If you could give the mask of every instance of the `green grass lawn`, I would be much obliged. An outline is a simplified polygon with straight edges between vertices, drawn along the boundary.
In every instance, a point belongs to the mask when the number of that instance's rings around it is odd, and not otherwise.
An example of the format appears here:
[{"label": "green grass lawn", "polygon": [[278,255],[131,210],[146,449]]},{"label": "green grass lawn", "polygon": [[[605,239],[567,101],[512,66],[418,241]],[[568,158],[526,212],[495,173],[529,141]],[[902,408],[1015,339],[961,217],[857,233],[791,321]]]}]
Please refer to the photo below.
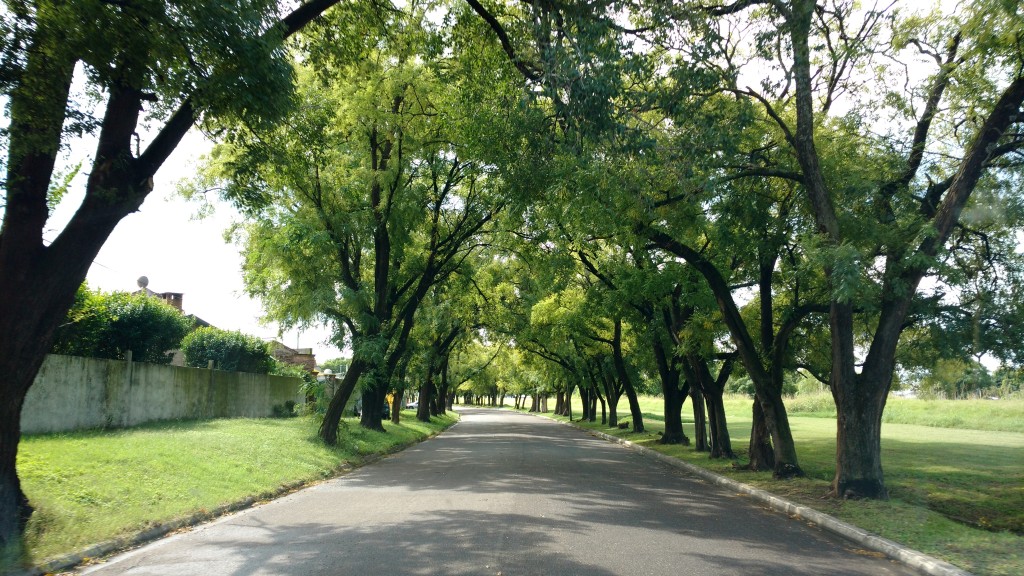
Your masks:
[{"label": "green grass lawn", "polygon": [[450,413],[427,424],[417,421],[410,410],[397,427],[385,421],[386,434],[362,429],[356,420],[343,420],[337,447],[327,447],[316,436],[318,424],[308,417],[284,419],[229,419],[155,424],[128,430],[82,432],[24,437],[19,447],[18,468],[24,489],[36,511],[28,524],[27,545],[31,556],[37,562],[117,537],[132,534],[155,524],[209,510],[250,497],[261,498],[274,494],[282,485],[319,480],[333,475],[345,464],[357,464],[369,455],[386,453],[418,441],[454,423],[457,417]]},{"label": "green grass lawn", "polygon": [[[731,461],[715,461],[689,447],[657,445],[663,423],[661,398],[646,397],[640,401],[647,431],[644,435],[588,423],[584,424],[712,470],[830,514],[878,534],[950,562],[979,575],[1024,575],[1024,401],[947,401],[891,400],[888,406],[904,423],[883,424],[883,466],[891,500],[884,502],[842,501],[826,498],[835,467],[835,421],[826,414],[791,411],[791,423],[800,461],[808,477],[790,481],[774,481],[769,473],[754,473],[735,470]],[[741,457],[745,456],[751,422],[751,400],[733,395],[725,400],[733,448]],[[692,437],[692,410],[688,401],[683,411],[685,432]],[[625,398],[619,404],[619,421],[631,419]],[[943,422],[958,422],[958,428],[940,428]],[[580,415],[578,403],[573,414]]]}]

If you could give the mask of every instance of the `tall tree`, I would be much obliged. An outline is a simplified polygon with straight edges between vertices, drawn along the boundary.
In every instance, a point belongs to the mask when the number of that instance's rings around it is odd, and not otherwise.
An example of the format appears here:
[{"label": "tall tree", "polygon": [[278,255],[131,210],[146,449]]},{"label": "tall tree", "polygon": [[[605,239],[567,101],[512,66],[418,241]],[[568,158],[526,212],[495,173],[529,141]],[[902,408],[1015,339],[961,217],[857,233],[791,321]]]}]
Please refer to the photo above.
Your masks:
[{"label": "tall tree", "polygon": [[407,354],[419,307],[435,286],[447,280],[476,249],[486,226],[504,206],[502,179],[477,156],[475,114],[495,112],[506,93],[498,89],[485,94],[469,79],[452,77],[442,55],[429,59],[431,43],[436,41],[422,6],[414,5],[407,11],[386,15],[390,34],[369,35],[360,51],[331,50],[316,57],[313,68],[303,71],[299,106],[281,127],[260,131],[241,125],[213,156],[210,175],[226,182],[224,193],[252,216],[242,235],[246,255],[245,280],[249,291],[264,301],[268,315],[287,324],[319,320],[333,324],[338,342],[350,342],[354,357],[322,424],[321,435],[327,443],[335,443],[340,412],[357,383],[361,386],[364,407],[361,425],[382,430],[380,410],[392,376]]},{"label": "tall tree", "polygon": [[[97,2],[84,0],[62,2],[40,1],[6,3],[0,22],[3,40],[0,83],[8,100],[9,124],[3,135],[6,152],[3,221],[0,230],[0,460],[0,564],[14,563],[21,554],[20,535],[32,511],[17,478],[16,461],[22,403],[95,255],[120,220],[137,209],[153,188],[153,177],[195,121],[240,118],[256,124],[271,121],[282,106],[281,96],[289,92],[290,72],[281,42],[338,1],[310,0],[285,16],[279,12],[278,3],[270,0],[238,0],[227,10],[222,5],[196,1]],[[54,195],[61,191],[63,179],[56,167],[60,152],[79,135],[95,139],[84,199],[72,219],[48,246],[43,239]],[[154,135],[143,147],[138,137],[145,111]],[[102,110],[95,117],[92,105]]]},{"label": "tall tree", "polygon": [[[755,89],[745,84],[742,62],[723,55],[713,61],[725,72],[727,90],[761,105],[782,136],[772,145],[784,148],[793,160],[807,206],[818,231],[807,244],[829,282],[829,326],[831,337],[830,385],[838,414],[835,496],[847,498],[886,498],[880,450],[881,417],[893,379],[898,343],[924,278],[934,273],[936,260],[947,248],[976,189],[994,169],[1014,170],[1002,160],[1019,150],[1024,141],[1020,136],[1021,105],[1024,100],[1024,53],[1021,49],[1022,17],[1016,5],[982,0],[967,5],[954,19],[900,19],[883,10],[858,10],[853,2],[801,0],[786,2],[747,0],[700,7],[719,23],[738,13],[746,16],[743,26],[760,31],[750,64],[768,64],[774,72]],[[933,73],[922,81],[909,75],[904,83],[891,81],[907,60],[924,56]],[[871,333],[859,341],[855,319],[860,311],[870,315]],[[891,123],[882,139],[870,133],[881,110]],[[899,66],[879,66],[882,57],[897,60]],[[860,178],[849,178],[851,166],[861,170]],[[872,78],[870,70],[884,69],[884,77]],[[836,110],[840,107],[853,110],[843,117]],[[889,86],[908,86],[906,93]]]}]

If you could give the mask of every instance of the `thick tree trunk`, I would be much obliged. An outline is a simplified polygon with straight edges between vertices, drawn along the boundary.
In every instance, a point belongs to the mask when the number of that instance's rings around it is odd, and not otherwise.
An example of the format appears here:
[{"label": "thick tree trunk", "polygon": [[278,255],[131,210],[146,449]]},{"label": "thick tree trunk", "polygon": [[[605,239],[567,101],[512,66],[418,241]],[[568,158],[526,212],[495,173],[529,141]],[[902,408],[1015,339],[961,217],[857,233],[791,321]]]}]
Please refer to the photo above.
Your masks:
[{"label": "thick tree trunk", "polygon": [[710,391],[704,395],[708,410],[711,445],[710,458],[728,458],[732,459],[736,457],[731,445],[731,439],[727,424],[722,392]]},{"label": "thick tree trunk", "polygon": [[430,406],[434,396],[434,379],[433,366],[428,366],[428,373],[426,379],[420,388],[420,392],[418,400],[417,412],[416,416],[417,420],[424,422],[429,422],[431,413]]},{"label": "thick tree trunk", "polygon": [[[608,398],[607,402],[608,406],[608,412],[606,425],[611,428],[615,428],[618,426],[617,407],[619,398],[614,395]],[[602,419],[604,424],[604,416]]]},{"label": "thick tree trunk", "polygon": [[[21,535],[32,510],[21,488],[16,469],[17,453],[20,440],[20,418],[24,400],[52,344],[56,327],[72,304],[75,292],[85,273],[85,268],[73,269],[68,273],[73,279],[40,278],[37,273],[46,274],[29,263],[23,263],[22,275],[9,274],[5,267],[0,267],[0,389],[3,393],[0,399],[0,568],[18,560],[22,550]],[[3,264],[9,263],[11,255],[4,253]]]},{"label": "thick tree trunk", "polygon": [[659,372],[663,398],[664,430],[660,443],[665,444],[678,444],[689,445],[690,441],[686,436],[683,429],[681,411],[689,391],[689,385],[685,384],[680,389],[680,369],[656,334],[651,346]]},{"label": "thick tree trunk", "polygon": [[752,427],[748,451],[749,463],[742,468],[754,471],[774,470],[775,464],[774,451],[771,444],[771,438],[761,405],[755,398],[752,409]]},{"label": "thick tree trunk", "polygon": [[[17,450],[20,439],[20,417],[24,394],[19,394],[0,405],[0,573],[7,573],[7,569],[16,566],[21,559],[23,552],[21,536],[33,510],[21,488],[16,469]],[[9,362],[0,361],[0,369],[6,369]],[[26,379],[22,374],[21,379]]]},{"label": "thick tree trunk", "polygon": [[665,424],[664,434],[659,442],[663,444],[675,444],[690,445],[690,439],[686,436],[683,428],[681,412],[689,391],[686,387],[678,389],[678,381],[675,386],[668,387],[663,384],[663,400]]},{"label": "thick tree trunk", "polygon": [[[833,302],[830,312],[830,330],[833,338],[831,388],[837,411],[836,473],[833,482],[833,496],[855,499],[866,498],[885,499],[887,495],[882,472],[880,439],[881,419],[891,375],[891,368],[884,386],[879,386],[878,381],[882,376],[873,360],[877,359],[880,334],[876,334],[863,375],[857,375],[855,367],[852,306]],[[898,332],[880,335],[890,338],[893,352],[898,338]]]},{"label": "thick tree trunk", "polygon": [[723,457],[734,458],[727,426],[723,398],[724,389],[732,370],[734,360],[728,358],[724,361],[717,377],[712,376],[706,359],[695,354],[690,354],[683,365],[688,367],[688,375],[694,378],[699,384],[707,412],[708,447],[711,458],[719,458]]},{"label": "thick tree trunk", "polygon": [[383,409],[385,398],[385,392],[384,387],[380,382],[376,382],[363,390],[363,407],[360,419],[360,425],[365,428],[381,432],[385,431],[383,424]]},{"label": "thick tree trunk", "polygon": [[318,432],[321,439],[328,445],[335,445],[337,441],[338,426],[345,407],[355,389],[356,385],[366,366],[365,362],[355,357],[348,368],[342,381],[330,402]]},{"label": "thick tree trunk", "polygon": [[[73,247],[68,245],[69,239],[62,234],[61,246],[56,240],[50,247],[15,242],[19,239],[8,229],[20,227],[11,225],[10,214],[5,215],[3,237],[0,243],[0,418],[3,422],[0,426],[0,562],[7,562],[21,555],[21,535],[32,510],[22,492],[16,471],[16,462],[20,433],[20,416],[25,397],[52,345],[56,328],[65,317],[73,302],[75,293],[85,277],[90,263],[117,222],[130,210],[123,206],[108,209],[107,218],[94,218],[94,235],[80,239]],[[12,210],[9,197],[8,211]],[[8,194],[16,193],[10,188]]]},{"label": "thick tree trunk", "polygon": [[[833,482],[833,496],[849,499],[886,499],[888,495],[884,482],[881,460],[881,420],[891,382],[892,369],[891,361],[882,363],[868,362],[860,375],[851,370],[833,370],[831,388],[837,411],[836,472]],[[881,339],[876,333],[873,359],[877,360],[881,353],[877,348]],[[892,340],[890,356],[894,356],[897,335],[889,335]]]},{"label": "thick tree trunk", "polygon": [[766,390],[763,394],[758,394],[769,430],[772,431],[772,443],[774,451],[775,466],[773,470],[773,476],[780,479],[805,476],[798,464],[795,445],[781,393],[774,390]]},{"label": "thick tree trunk", "polygon": [[441,381],[438,387],[437,400],[437,411],[436,415],[440,416],[445,414],[450,407],[451,401],[449,397],[451,393],[449,384],[448,373],[450,355],[446,354],[442,360],[440,373],[441,377]]}]

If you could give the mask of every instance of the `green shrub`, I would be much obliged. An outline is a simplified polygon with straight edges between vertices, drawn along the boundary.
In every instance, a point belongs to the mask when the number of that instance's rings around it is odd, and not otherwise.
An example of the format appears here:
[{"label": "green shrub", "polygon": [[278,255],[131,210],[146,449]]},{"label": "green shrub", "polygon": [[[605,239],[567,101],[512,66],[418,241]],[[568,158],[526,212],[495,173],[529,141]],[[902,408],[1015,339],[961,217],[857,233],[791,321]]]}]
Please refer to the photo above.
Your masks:
[{"label": "green shrub", "polygon": [[269,373],[275,364],[266,343],[255,337],[236,331],[226,331],[211,327],[203,327],[194,331],[182,340],[182,349],[185,359],[186,365],[196,367],[206,367],[212,359],[215,368],[221,370],[264,374]]},{"label": "green shrub", "polygon": [[159,299],[142,294],[131,294],[123,292],[105,293],[91,290],[84,283],[76,295],[75,302],[64,323],[58,329],[52,352],[59,354],[123,360],[131,349],[134,361],[161,364],[169,363],[172,357],[168,352],[179,347],[182,339],[193,326],[193,321],[176,309]]}]

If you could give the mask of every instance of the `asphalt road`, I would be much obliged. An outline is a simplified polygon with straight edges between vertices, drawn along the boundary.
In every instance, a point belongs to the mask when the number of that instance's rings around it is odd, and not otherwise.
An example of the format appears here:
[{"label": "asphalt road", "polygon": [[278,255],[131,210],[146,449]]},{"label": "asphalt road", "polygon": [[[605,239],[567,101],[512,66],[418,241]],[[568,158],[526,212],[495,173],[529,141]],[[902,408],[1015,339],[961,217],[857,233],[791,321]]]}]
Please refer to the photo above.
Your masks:
[{"label": "asphalt road", "polygon": [[441,436],[344,476],[156,542],[81,571],[85,574],[172,575],[178,576],[438,574],[451,575],[745,575],[915,575],[910,568],[859,550],[851,543],[752,504],[746,497],[726,492],[622,446],[612,444],[550,420],[504,411],[463,409],[462,421]]}]

